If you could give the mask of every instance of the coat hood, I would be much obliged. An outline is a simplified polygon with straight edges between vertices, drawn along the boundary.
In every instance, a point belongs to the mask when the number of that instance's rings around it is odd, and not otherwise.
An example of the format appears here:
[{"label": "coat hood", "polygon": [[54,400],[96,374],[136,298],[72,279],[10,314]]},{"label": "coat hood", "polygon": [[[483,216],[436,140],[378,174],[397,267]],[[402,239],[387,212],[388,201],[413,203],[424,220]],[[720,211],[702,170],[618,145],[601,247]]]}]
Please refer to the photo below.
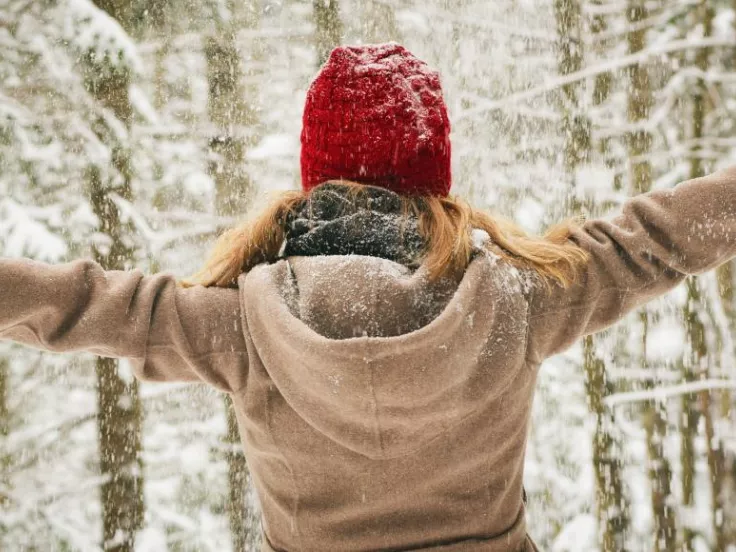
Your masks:
[{"label": "coat hood", "polygon": [[[518,290],[519,278],[490,254],[481,254],[473,261],[462,276],[430,284],[422,268],[414,272],[393,261],[360,255],[296,257],[257,267],[239,279],[246,325],[268,328],[266,332],[252,337],[252,345],[260,357],[272,359],[265,367],[272,381],[292,409],[314,429],[348,449],[372,459],[396,458],[414,452],[447,432],[503,391],[516,373],[524,352],[510,346],[495,373],[480,369],[489,340],[504,341],[504,328],[515,334],[522,321],[495,322],[498,335],[490,335],[497,309],[504,312],[504,302],[522,300]],[[505,286],[509,291],[483,311],[476,309],[477,297],[497,291]]]}]

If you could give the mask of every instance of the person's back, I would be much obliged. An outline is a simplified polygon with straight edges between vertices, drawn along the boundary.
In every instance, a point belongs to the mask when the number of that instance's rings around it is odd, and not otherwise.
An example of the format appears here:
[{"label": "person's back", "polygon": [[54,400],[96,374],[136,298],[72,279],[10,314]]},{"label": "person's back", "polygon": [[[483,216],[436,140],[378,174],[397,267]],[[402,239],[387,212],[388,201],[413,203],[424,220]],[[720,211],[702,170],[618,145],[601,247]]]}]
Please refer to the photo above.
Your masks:
[{"label": "person's back", "polygon": [[522,292],[525,275],[502,264],[497,257],[479,253],[461,279],[429,283],[422,270],[413,272],[393,261],[369,256],[300,256],[255,268],[239,280],[251,356],[248,381],[235,401],[242,413],[248,461],[261,493],[270,544],[276,550],[404,550],[446,545],[451,550],[517,550],[526,539],[522,502],[522,464],[536,368],[525,361],[528,305]]},{"label": "person's back", "polygon": [[526,533],[523,482],[523,461],[535,381],[541,361],[571,345],[578,337],[608,327],[637,306],[675,287],[687,275],[711,269],[736,255],[736,168],[630,199],[617,219],[561,224],[539,239],[527,237],[514,226],[473,209],[449,194],[451,188],[449,126],[437,75],[397,44],[373,47],[337,48],[309,90],[302,134],[302,191],[286,193],[258,218],[223,235],[203,270],[180,284],[168,272],[145,277],[138,271],[104,271],[91,260],[53,266],[26,260],[0,259],[0,337],[53,351],[83,350],[106,356],[130,358],[137,377],[151,381],[204,381],[232,395],[248,462],[263,509],[265,551],[386,550],[528,551],[536,549]]}]

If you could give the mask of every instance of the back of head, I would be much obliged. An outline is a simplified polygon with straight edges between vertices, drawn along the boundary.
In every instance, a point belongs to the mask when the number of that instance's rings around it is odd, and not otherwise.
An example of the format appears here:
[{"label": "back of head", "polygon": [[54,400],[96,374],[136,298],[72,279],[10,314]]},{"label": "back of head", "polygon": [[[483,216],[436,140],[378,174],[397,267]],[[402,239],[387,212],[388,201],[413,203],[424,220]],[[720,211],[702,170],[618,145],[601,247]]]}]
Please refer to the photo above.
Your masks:
[{"label": "back of head", "polygon": [[396,42],[379,45],[337,47],[308,89],[303,118],[301,161],[302,186],[305,192],[326,181],[342,179],[386,188],[400,194],[415,195],[447,196],[451,186],[451,163],[450,124],[442,93],[439,74]]}]

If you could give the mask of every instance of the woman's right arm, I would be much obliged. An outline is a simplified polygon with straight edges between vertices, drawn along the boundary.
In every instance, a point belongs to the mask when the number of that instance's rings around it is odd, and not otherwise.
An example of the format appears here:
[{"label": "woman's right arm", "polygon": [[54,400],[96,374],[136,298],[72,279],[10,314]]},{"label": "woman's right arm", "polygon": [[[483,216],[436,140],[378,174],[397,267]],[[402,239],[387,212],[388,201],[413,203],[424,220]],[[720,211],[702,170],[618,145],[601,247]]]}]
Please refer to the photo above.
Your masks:
[{"label": "woman's right arm", "polygon": [[616,322],[633,309],[672,289],[690,275],[703,273],[727,261],[736,255],[736,166],[703,177],[683,182],[671,189],[659,190],[636,196],[626,202],[620,215],[610,220],[591,220],[572,232],[570,240],[586,251],[589,257],[576,282],[566,289],[556,286],[548,293],[541,287],[535,291],[530,299],[530,309],[528,359],[538,362],[566,349],[582,336],[602,330]]},{"label": "woman's right arm", "polygon": [[135,375],[141,380],[205,382],[225,392],[233,392],[242,388],[247,380],[248,362],[238,290],[197,286],[185,289],[178,286],[173,275],[165,272],[145,277],[139,270],[123,271],[114,270],[106,271],[96,262],[84,259],[56,265],[25,259],[0,258],[0,340],[10,340],[35,348],[53,352],[87,352],[106,357],[130,359]]}]

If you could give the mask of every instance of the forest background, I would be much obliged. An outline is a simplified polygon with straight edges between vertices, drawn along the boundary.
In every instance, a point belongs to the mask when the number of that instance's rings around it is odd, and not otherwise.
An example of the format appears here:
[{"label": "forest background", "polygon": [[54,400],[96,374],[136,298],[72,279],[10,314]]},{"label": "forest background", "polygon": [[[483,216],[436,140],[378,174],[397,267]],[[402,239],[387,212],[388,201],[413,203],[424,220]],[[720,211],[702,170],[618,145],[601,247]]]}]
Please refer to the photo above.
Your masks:
[{"label": "forest background", "polygon": [[[509,216],[535,234],[564,216],[614,214],[628,196],[671,185],[736,163],[736,0],[313,0],[0,0],[0,254],[57,263],[87,256],[109,269],[167,270],[183,278],[197,269],[219,232],[238,221],[270,191],[298,188],[301,112],[308,84],[332,46],[396,40],[440,71],[452,122],[454,190],[477,206]],[[736,310],[732,262],[715,272],[693,279],[609,329],[542,365],[526,462],[530,532],[544,551],[736,551]],[[51,355],[0,343],[0,550],[213,551],[259,549],[259,514],[227,398],[203,386],[136,384],[126,363],[84,355]]]}]

